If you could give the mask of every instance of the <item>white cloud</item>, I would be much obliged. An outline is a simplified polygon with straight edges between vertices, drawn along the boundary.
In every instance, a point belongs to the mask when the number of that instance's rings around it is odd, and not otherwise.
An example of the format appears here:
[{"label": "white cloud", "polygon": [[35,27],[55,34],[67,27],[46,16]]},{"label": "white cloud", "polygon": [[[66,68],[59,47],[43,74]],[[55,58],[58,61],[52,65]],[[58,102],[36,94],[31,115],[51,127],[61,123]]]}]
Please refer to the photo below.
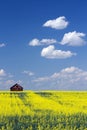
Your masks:
[{"label": "white cloud", "polygon": [[22,84],[22,81],[20,80],[16,81],[12,79],[11,80],[8,79],[2,82],[4,83],[2,84],[6,85],[4,86],[8,88],[9,87],[12,85],[16,84],[14,83]]},{"label": "white cloud", "polygon": [[3,47],[7,46],[3,43],[0,43],[0,48]]},{"label": "white cloud", "polygon": [[[42,88],[47,89],[54,89],[69,90],[87,90],[87,71],[85,71],[81,69],[77,68],[79,67],[70,66],[72,67],[68,67],[64,69],[63,69],[59,72],[57,72],[51,75],[52,76],[41,77],[38,78],[34,80],[32,81],[37,84],[38,82]],[[50,86],[47,88],[45,87]]]},{"label": "white cloud", "polygon": [[47,45],[56,43],[58,42],[54,39],[44,39],[40,40],[35,38],[36,39],[32,39],[29,43],[30,46],[34,46]]},{"label": "white cloud", "polygon": [[[41,82],[45,81],[54,80],[60,78],[58,79],[63,78],[67,79],[70,78],[72,76],[74,76],[74,74],[78,74],[76,75],[81,76],[83,72],[84,74],[86,73],[77,67],[71,66],[72,67],[68,67],[64,69],[63,69],[59,72],[57,72],[48,77],[46,76],[47,77],[42,77],[38,78],[35,80],[33,81],[37,82]],[[87,71],[86,74],[87,76]],[[70,77],[70,75],[71,75],[71,76]]]},{"label": "white cloud", "polygon": [[62,17],[55,18],[57,19],[49,20],[42,25],[45,27],[50,27],[56,29],[63,29],[67,27],[69,23],[68,20],[67,22],[65,16],[60,16]]},{"label": "white cloud", "polygon": [[[13,80],[8,80],[3,83],[7,86],[10,85],[16,84],[15,83],[15,81]],[[9,86],[9,87],[10,87],[11,86]]]},{"label": "white cloud", "polygon": [[30,46],[39,46],[40,44],[39,40],[35,38],[36,39],[31,40],[29,43]]},{"label": "white cloud", "polygon": [[39,42],[42,44],[46,44],[47,45],[55,43],[56,43],[58,42],[54,39],[43,39]]},{"label": "white cloud", "polygon": [[26,70],[24,70],[23,73],[28,75],[29,76],[33,76],[35,74],[33,72]]},{"label": "white cloud", "polygon": [[51,45],[47,47],[42,49],[41,54],[41,56],[46,58],[53,59],[63,59],[68,58],[74,55],[76,55],[76,53],[72,53],[71,51],[68,51],[56,50],[54,46],[52,45]]},{"label": "white cloud", "polygon": [[0,69],[0,76],[6,76],[6,72],[2,69]]},{"label": "white cloud", "polygon": [[61,70],[62,73],[71,73],[76,72],[74,73],[79,72],[81,71],[79,68],[72,66],[68,68],[66,68]]},{"label": "white cloud", "polygon": [[59,43],[62,45],[76,46],[81,46],[85,44],[87,42],[83,39],[85,36],[85,34],[83,33],[78,32],[74,31],[73,32],[65,33],[61,42]]},{"label": "white cloud", "polygon": [[14,76],[10,73],[6,73],[4,69],[0,69],[0,88],[1,90],[5,90],[9,89],[10,86],[16,83],[20,83],[19,84],[23,82],[20,80],[14,80],[13,78]]}]

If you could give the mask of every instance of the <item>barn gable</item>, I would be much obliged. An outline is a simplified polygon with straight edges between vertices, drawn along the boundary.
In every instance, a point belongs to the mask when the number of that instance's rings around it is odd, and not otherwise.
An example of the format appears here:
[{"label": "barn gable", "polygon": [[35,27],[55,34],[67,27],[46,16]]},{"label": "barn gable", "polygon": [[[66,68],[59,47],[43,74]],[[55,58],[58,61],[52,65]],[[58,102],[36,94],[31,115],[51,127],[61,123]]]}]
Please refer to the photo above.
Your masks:
[{"label": "barn gable", "polygon": [[23,87],[16,83],[17,84],[14,84],[11,88],[10,86],[10,91],[23,91]]}]

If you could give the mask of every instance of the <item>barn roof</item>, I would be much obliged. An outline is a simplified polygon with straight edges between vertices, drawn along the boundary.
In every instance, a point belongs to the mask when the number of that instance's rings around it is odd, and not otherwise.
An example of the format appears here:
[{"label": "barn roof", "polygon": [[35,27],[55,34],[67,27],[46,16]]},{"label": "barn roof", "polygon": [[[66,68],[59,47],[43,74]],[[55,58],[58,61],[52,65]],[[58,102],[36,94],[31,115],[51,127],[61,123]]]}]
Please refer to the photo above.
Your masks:
[{"label": "barn roof", "polygon": [[9,88],[11,89],[17,86],[18,87],[22,88],[22,89],[24,88],[20,85],[16,83],[17,84],[15,84],[11,87]]}]

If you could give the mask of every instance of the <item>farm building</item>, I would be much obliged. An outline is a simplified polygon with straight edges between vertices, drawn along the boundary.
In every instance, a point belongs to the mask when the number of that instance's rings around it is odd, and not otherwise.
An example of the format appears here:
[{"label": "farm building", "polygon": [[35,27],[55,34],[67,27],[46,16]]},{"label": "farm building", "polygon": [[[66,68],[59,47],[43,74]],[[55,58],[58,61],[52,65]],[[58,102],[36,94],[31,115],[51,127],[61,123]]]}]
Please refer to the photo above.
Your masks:
[{"label": "farm building", "polygon": [[10,91],[23,91],[23,87],[16,83],[16,84],[11,87],[10,86]]}]

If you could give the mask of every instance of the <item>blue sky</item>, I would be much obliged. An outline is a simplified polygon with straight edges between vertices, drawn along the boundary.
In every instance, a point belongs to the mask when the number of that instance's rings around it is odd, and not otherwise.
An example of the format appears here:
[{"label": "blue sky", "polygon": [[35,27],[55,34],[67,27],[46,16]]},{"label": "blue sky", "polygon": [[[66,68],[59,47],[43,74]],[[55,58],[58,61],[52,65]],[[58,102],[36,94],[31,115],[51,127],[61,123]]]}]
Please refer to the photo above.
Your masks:
[{"label": "blue sky", "polygon": [[86,30],[87,22],[87,9],[86,4],[87,6],[87,1],[71,0],[25,0],[27,1],[21,0],[0,0],[0,90],[9,90],[9,87],[16,83],[18,83],[23,86],[26,91],[26,89],[37,90],[55,89],[62,90],[87,90],[87,62],[86,58],[87,48],[87,28]]}]

